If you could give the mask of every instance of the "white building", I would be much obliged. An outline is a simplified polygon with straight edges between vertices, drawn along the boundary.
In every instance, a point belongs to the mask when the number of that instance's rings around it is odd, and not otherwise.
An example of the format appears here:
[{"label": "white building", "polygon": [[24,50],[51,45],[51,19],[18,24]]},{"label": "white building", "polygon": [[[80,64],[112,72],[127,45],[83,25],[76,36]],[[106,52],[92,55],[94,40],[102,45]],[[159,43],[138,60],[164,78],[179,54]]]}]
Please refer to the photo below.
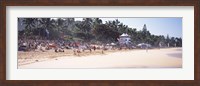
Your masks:
[{"label": "white building", "polygon": [[125,45],[129,45],[131,41],[129,40],[131,40],[130,36],[126,33],[122,33],[124,34],[120,35],[119,40],[118,38],[119,43],[121,46]]}]

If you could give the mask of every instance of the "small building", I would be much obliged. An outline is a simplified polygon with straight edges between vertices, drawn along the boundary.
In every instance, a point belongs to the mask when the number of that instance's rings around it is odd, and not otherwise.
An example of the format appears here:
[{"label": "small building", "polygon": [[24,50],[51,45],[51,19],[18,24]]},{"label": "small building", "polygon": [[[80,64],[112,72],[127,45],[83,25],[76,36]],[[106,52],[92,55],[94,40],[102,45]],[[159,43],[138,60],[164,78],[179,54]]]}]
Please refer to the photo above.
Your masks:
[{"label": "small building", "polygon": [[148,48],[152,48],[153,47],[149,44],[145,43],[141,43],[136,46],[142,49]]},{"label": "small building", "polygon": [[118,40],[121,47],[122,46],[127,46],[131,43],[130,39],[131,40],[130,36],[126,33],[122,33],[124,34],[120,35]]}]

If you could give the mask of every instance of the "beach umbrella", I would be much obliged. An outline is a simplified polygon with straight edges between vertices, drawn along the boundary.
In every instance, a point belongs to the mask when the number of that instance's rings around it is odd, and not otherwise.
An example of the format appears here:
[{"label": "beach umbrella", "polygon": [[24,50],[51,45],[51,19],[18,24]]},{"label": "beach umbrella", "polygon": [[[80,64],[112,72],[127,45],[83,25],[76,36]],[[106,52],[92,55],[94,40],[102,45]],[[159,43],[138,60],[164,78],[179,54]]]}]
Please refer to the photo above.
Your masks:
[{"label": "beach umbrella", "polygon": [[117,45],[115,43],[111,43],[111,45]]}]

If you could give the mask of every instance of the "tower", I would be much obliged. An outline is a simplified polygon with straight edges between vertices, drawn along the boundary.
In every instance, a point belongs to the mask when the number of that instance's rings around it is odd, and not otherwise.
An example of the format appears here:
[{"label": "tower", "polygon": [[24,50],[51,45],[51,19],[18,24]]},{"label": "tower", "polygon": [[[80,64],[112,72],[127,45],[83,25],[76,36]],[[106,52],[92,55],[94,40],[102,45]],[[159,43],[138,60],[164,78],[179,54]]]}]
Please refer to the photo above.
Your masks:
[{"label": "tower", "polygon": [[146,33],[147,29],[146,24],[144,24],[143,28],[143,32],[144,30]]}]

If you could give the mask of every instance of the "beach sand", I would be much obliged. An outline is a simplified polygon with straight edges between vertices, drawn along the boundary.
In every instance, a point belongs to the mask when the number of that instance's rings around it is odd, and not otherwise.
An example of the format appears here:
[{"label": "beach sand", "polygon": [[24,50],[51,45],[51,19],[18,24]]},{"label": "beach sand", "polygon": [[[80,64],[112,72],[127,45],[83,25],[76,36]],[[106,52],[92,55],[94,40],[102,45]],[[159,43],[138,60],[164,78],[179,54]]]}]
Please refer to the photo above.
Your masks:
[{"label": "beach sand", "polygon": [[[106,50],[104,54],[101,54],[101,51],[97,51],[90,53],[87,51],[79,56],[77,56],[73,55],[72,51],[67,51],[63,53],[56,53],[52,51],[36,53],[35,56],[34,55],[29,53],[34,53],[36,52],[27,52],[25,53],[33,56],[28,58],[24,56],[23,56],[25,52],[18,52],[18,68],[21,69],[35,69],[40,68],[38,69],[49,68],[181,68],[182,66],[182,48],[165,48],[161,49],[149,49],[148,51],[144,50],[121,50],[123,51],[115,50],[107,51]],[[31,60],[25,60],[25,58],[29,59]],[[40,57],[43,56],[42,58]]]}]

